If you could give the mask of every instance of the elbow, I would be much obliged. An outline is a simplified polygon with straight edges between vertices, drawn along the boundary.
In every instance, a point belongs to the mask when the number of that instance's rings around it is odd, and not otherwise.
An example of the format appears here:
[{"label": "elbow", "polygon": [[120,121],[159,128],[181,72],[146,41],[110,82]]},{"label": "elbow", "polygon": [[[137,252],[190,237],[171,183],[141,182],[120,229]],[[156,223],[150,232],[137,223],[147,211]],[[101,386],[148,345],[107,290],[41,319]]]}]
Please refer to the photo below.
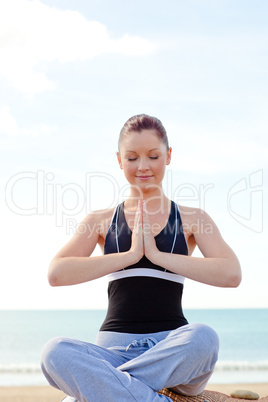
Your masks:
[{"label": "elbow", "polygon": [[53,275],[50,275],[49,273],[48,277],[48,281],[50,285],[51,286],[53,287],[60,286],[57,276]]},{"label": "elbow", "polygon": [[58,276],[57,271],[57,261],[53,259],[49,267],[48,276],[48,281],[50,285],[50,286],[54,287],[59,286],[61,286],[59,274]]},{"label": "elbow", "polygon": [[233,275],[231,278],[229,283],[229,287],[236,288],[240,285],[242,278],[241,274],[236,274],[238,275]]},{"label": "elbow", "polygon": [[238,263],[232,270],[230,274],[228,279],[228,283],[227,287],[236,288],[239,286],[242,280],[242,274],[240,264]]}]

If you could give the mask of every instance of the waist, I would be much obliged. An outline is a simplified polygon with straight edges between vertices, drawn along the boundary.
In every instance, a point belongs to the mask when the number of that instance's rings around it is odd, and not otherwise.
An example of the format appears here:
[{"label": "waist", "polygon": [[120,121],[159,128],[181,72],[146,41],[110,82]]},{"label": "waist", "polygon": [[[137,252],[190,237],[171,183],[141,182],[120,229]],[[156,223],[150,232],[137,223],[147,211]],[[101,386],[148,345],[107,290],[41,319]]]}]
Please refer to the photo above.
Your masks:
[{"label": "waist", "polygon": [[109,305],[106,317],[100,331],[107,331],[133,333],[150,333],[171,330],[179,327],[188,323],[183,314],[181,304],[181,300],[184,286],[180,283],[151,277],[127,277],[110,282],[108,288]]},{"label": "waist", "polygon": [[164,331],[149,333],[124,333],[105,331],[98,331],[97,337],[96,344],[102,347],[109,348],[117,346],[127,347],[130,344],[135,340],[138,340],[146,338],[155,338],[158,342],[166,338],[166,337],[170,332],[168,329],[168,331]]}]

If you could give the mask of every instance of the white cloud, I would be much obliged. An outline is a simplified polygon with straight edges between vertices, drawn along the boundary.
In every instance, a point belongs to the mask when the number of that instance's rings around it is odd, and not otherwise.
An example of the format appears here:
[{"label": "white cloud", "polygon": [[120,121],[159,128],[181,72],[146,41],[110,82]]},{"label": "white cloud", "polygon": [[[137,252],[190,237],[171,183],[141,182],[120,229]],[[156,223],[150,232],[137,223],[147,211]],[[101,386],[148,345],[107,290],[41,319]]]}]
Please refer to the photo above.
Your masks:
[{"label": "white cloud", "polygon": [[11,115],[9,107],[5,105],[0,108],[0,133],[2,133],[6,134],[10,136],[15,136],[19,134],[19,128],[16,121],[12,115]]},{"label": "white cloud", "polygon": [[[190,171],[197,173],[206,173],[229,172],[246,169],[262,169],[267,167],[268,155],[268,146],[267,141],[264,137],[261,142],[257,142],[253,137],[250,141],[250,128],[243,127],[243,135],[240,139],[234,129],[228,133],[221,131],[214,132],[208,129],[205,132],[203,128],[197,127],[178,127],[171,125],[167,126],[169,133],[180,133],[179,137],[175,137],[170,144],[174,149],[172,163],[172,167],[176,169]],[[174,154],[179,150],[179,155]]]},{"label": "white cloud", "polygon": [[55,126],[51,126],[43,124],[42,124],[39,126],[28,128],[22,128],[21,130],[21,134],[24,136],[35,137],[41,134],[47,135],[52,134],[57,132],[57,127]]},{"label": "white cloud", "polygon": [[31,127],[30,128],[20,127],[15,119],[11,113],[8,105],[3,105],[0,109],[0,133],[12,137],[20,135],[27,137],[34,137],[42,134],[46,135],[54,133],[58,130],[55,126],[50,126],[43,124],[39,126]]},{"label": "white cloud", "polygon": [[136,36],[125,35],[120,38],[112,38],[105,25],[95,21],[89,21],[77,11],[64,11],[44,5],[38,0],[29,1],[25,0],[10,0],[0,3],[0,52],[0,74],[5,78],[17,89],[22,92],[30,95],[55,88],[55,83],[48,79],[42,69],[42,63],[54,61],[65,62],[89,60],[101,54],[110,52],[134,56],[146,54],[153,51],[154,45],[146,39]]}]

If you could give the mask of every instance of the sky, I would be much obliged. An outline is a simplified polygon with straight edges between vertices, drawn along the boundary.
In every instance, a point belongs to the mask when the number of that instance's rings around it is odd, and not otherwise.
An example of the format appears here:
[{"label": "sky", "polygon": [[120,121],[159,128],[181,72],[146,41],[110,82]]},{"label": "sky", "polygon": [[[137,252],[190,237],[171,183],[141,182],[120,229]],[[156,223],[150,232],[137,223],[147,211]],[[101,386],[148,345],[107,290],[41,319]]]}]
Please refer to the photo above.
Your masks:
[{"label": "sky", "polygon": [[[267,26],[268,4],[265,0],[165,0],[110,1],[106,0],[1,0],[0,5],[0,115],[1,251],[0,309],[104,309],[107,305],[107,278],[75,286],[51,288],[47,280],[47,272],[50,261],[57,252],[74,234],[76,225],[92,210],[112,207],[127,198],[128,187],[116,158],[119,131],[128,118],[139,113],[146,113],[158,117],[166,128],[173,152],[171,164],[167,168],[164,184],[165,194],[181,205],[196,206],[206,210],[219,227],[223,237],[236,253],[241,263],[243,278],[241,285],[236,289],[217,288],[185,280],[183,308],[268,308],[267,286],[268,276],[266,249],[268,240],[266,211],[268,186],[267,181],[268,149],[268,92],[267,63],[268,31]],[[93,255],[100,255],[97,247]],[[193,256],[201,256],[197,249]]]}]

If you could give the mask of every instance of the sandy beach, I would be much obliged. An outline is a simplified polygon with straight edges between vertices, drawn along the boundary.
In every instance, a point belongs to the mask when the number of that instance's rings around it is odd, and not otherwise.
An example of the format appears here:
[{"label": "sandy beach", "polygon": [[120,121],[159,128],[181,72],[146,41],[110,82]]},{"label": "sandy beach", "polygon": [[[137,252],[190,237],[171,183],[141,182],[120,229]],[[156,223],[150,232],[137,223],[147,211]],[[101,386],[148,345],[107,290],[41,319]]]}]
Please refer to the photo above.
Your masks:
[{"label": "sandy beach", "polygon": [[[49,386],[34,386],[30,387],[26,386],[27,387],[0,387],[0,402],[60,402],[64,395],[62,392],[55,389]],[[235,390],[241,389],[245,390],[250,390],[258,393],[261,397],[268,396],[268,383],[261,383],[259,384],[226,384],[216,385],[214,384],[208,385],[206,389],[215,391],[222,392],[228,395]]]},{"label": "sandy beach", "polygon": [[238,384],[222,384],[218,385],[214,384],[211,384],[206,387],[207,390],[211,390],[221,392],[230,395],[233,391],[238,390],[249,390],[257,393],[261,396],[260,397],[268,396],[268,383],[260,383],[256,384],[252,383],[248,384],[240,384],[236,383]]}]

